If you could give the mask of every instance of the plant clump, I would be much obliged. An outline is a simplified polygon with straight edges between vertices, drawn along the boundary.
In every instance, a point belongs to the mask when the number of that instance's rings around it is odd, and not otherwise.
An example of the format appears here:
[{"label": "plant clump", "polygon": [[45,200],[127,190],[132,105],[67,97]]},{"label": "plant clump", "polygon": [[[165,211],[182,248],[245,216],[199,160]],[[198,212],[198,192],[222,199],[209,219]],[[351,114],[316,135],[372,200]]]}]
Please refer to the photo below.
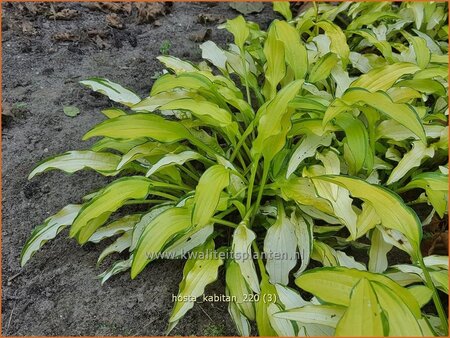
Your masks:
[{"label": "plant clump", "polygon": [[[102,283],[117,273],[128,271],[133,279],[155,258],[187,258],[168,327],[168,333],[194,305],[207,286],[218,278],[219,271],[224,269],[229,313],[241,335],[251,335],[250,322],[255,321],[259,335],[416,336],[447,335],[447,316],[440,299],[443,292],[448,294],[448,256],[421,255],[422,226],[448,217],[448,28],[446,3],[402,2],[313,3],[294,17],[288,3],[276,2],[273,9],[282,15],[265,30],[239,16],[221,25],[235,37],[226,50],[209,40],[200,46],[204,61],[194,64],[168,55],[158,57],[167,70],[154,83],[146,99],[104,78],[91,78],[80,83],[107,96],[119,105],[102,110],[107,119],[90,130],[82,139],[101,138],[87,150],[70,151],[39,163],[29,178],[53,168],[70,173],[87,168],[118,179],[85,197],[81,203],[68,205],[36,228],[22,250],[21,263],[25,264],[41,246],[68,226],[72,237],[81,244],[115,239],[100,255],[99,262],[118,251],[127,254],[100,275]],[[387,255],[391,250],[399,250],[410,256],[410,263],[392,264]],[[120,208],[137,204],[148,210],[117,217]]]}]

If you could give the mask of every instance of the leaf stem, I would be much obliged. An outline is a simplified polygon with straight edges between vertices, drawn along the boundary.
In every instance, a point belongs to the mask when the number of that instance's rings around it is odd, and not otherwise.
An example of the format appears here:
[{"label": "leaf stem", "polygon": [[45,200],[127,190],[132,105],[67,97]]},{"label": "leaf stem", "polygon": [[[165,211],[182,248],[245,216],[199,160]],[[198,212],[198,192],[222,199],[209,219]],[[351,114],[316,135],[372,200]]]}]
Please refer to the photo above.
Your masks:
[{"label": "leaf stem", "polygon": [[187,168],[183,166],[180,166],[180,169],[191,178],[195,181],[199,182],[199,177],[192,172],[192,171]]},{"label": "leaf stem", "polygon": [[264,264],[262,260],[260,251],[255,241],[252,242],[252,247],[255,252],[257,255],[257,260],[258,264],[262,279],[267,279],[267,275]]},{"label": "leaf stem", "polygon": [[231,156],[230,157],[230,162],[233,162],[241,147],[244,143],[247,137],[252,133],[254,124],[253,123],[253,122],[249,124],[249,125],[240,138]]},{"label": "leaf stem", "polygon": [[445,313],[444,309],[440,300],[438,292],[435,286],[431,276],[424,262],[422,255],[420,254],[418,261],[424,275],[427,287],[431,289],[433,293],[432,298],[440,319],[442,328],[445,336],[448,336],[448,325],[447,316]]},{"label": "leaf stem", "polygon": [[260,157],[259,155],[252,164],[251,171],[251,175],[248,188],[247,197],[247,201],[246,206],[247,212],[250,208],[252,199],[252,195],[255,181],[257,170],[258,172],[258,165]]},{"label": "leaf stem", "polygon": [[152,184],[156,187],[172,189],[177,190],[187,191],[191,191],[192,189],[192,188],[184,184],[179,184],[179,185],[162,182],[157,181],[153,181]]},{"label": "leaf stem", "polygon": [[251,219],[251,223],[253,223],[254,217],[255,217],[261,201],[264,190],[264,187],[267,180],[270,167],[270,161],[264,160],[263,168],[263,172],[259,187],[259,189],[255,205],[256,205],[256,207],[252,215]]},{"label": "leaf stem", "polygon": [[241,56],[240,54],[243,63],[244,69],[244,76],[246,91],[247,101],[250,106],[252,105],[251,103],[251,99],[249,87],[248,78],[248,68],[245,56],[245,50],[241,50],[240,52]]},{"label": "leaf stem", "polygon": [[234,228],[238,227],[236,226],[238,225],[232,222],[228,221],[218,218],[213,217],[209,219],[215,223],[224,225]]},{"label": "leaf stem", "polygon": [[130,205],[147,204],[155,204],[167,202],[168,201],[163,200],[151,199],[149,200],[133,200],[127,201],[123,204],[126,205]]},{"label": "leaf stem", "polygon": [[179,198],[174,196],[167,193],[161,192],[160,191],[150,190],[149,193],[149,195],[159,196],[173,201],[178,201]]}]

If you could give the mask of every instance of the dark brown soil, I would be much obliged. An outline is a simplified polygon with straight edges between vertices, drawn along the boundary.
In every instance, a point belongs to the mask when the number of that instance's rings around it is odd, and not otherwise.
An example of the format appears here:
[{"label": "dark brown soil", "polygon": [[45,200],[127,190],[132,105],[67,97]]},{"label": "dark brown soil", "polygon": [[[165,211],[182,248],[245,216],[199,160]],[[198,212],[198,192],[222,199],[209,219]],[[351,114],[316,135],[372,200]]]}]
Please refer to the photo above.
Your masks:
[{"label": "dark brown soil", "polygon": [[[131,281],[126,273],[112,278],[103,287],[95,277],[107,267],[96,268],[95,263],[104,245],[86,245],[81,248],[63,232],[56,240],[45,245],[22,270],[19,264],[19,253],[32,229],[46,218],[67,204],[80,202],[81,197],[105,184],[106,179],[93,172],[85,172],[69,175],[59,172],[48,172],[28,182],[27,176],[37,162],[47,157],[75,149],[86,149],[91,143],[79,141],[83,134],[103,118],[98,110],[108,107],[108,100],[80,86],[77,81],[93,76],[106,77],[134,90],[144,98],[149,91],[155,73],[163,69],[156,59],[164,40],[170,41],[169,54],[197,62],[201,54],[196,37],[206,29],[211,29],[211,39],[224,47],[232,37],[224,31],[216,29],[217,21],[197,20],[200,13],[213,19],[232,18],[238,14],[225,3],[172,3],[154,17],[138,16],[135,7],[130,14],[119,12],[105,20],[113,9],[107,8],[94,9],[92,5],[75,3],[19,4],[3,3],[3,102],[4,106],[2,147],[3,155],[3,217],[2,221],[3,255],[2,334],[10,335],[160,335],[164,333],[173,303],[172,295],[177,293],[182,274],[183,261],[153,262],[136,280]],[[224,303],[204,303],[195,305],[172,333],[179,335],[237,335]],[[247,18],[259,23],[265,28],[274,16],[270,4],[266,2],[264,11]],[[72,118],[63,114],[63,106],[74,105],[80,109],[80,115]],[[218,281],[207,289],[207,293],[223,294],[223,275]],[[111,28],[123,25],[123,29]]]}]

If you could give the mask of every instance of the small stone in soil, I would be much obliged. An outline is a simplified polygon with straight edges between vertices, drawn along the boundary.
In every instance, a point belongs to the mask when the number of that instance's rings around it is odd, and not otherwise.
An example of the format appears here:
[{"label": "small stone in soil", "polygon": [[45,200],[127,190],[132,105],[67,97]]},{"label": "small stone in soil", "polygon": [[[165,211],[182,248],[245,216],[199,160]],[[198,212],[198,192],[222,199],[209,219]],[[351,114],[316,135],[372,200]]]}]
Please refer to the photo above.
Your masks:
[{"label": "small stone in soil", "polygon": [[130,35],[128,39],[129,43],[132,47],[136,47],[137,45],[137,40],[136,36],[132,35]]}]

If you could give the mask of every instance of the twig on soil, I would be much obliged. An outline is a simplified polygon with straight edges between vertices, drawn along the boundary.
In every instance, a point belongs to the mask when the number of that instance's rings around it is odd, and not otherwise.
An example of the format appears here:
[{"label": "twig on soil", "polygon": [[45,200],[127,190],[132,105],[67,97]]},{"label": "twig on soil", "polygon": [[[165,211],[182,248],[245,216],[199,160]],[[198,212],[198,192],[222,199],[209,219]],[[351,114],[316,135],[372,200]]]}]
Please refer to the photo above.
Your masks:
[{"label": "twig on soil", "polygon": [[[5,332],[5,337],[8,334],[12,318],[16,305],[16,301],[14,301],[12,311],[11,309],[11,314],[10,314],[7,326]],[[16,294],[15,292],[14,297]]]},{"label": "twig on soil", "polygon": [[9,278],[8,279],[7,283],[9,286],[11,282],[16,278],[21,275],[23,271],[22,271],[18,272],[18,273],[14,275]]},{"label": "twig on soil", "polygon": [[214,322],[207,312],[206,312],[200,304],[198,304],[199,307],[205,314],[210,320],[212,322]]}]

